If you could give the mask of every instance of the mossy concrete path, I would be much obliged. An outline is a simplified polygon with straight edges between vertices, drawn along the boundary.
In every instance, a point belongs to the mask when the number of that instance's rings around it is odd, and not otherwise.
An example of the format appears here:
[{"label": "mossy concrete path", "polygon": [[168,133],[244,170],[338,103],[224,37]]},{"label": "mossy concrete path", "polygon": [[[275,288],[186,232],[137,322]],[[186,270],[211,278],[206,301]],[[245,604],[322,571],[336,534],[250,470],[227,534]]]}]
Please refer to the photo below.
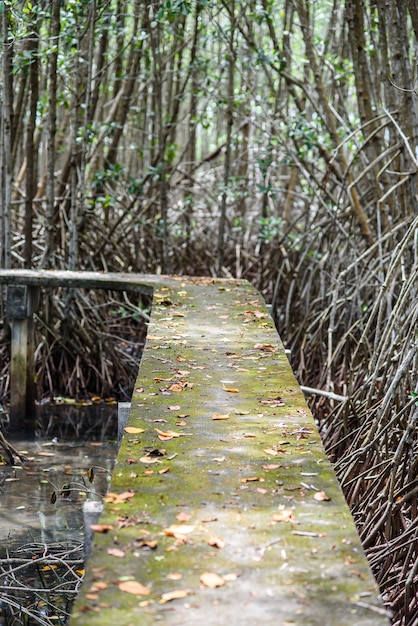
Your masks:
[{"label": "mossy concrete path", "polygon": [[307,407],[261,296],[245,281],[159,278],[155,285],[152,321],[127,424],[103,513],[95,529],[94,543],[85,579],[71,618],[71,626],[203,625],[261,625],[380,626],[388,623],[350,514]]}]

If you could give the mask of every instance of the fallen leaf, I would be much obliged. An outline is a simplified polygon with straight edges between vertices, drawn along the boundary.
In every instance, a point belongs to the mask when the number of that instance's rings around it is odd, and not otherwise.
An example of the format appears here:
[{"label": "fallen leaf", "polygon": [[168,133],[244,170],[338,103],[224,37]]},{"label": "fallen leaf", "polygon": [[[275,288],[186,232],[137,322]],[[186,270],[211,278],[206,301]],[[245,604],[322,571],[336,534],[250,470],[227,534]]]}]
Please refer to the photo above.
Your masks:
[{"label": "fallen leaf", "polygon": [[163,593],[160,600],[159,599],[159,604],[164,604],[164,603],[172,601],[172,600],[184,598],[191,594],[193,592],[190,590],[174,590],[174,591]]},{"label": "fallen leaf", "polygon": [[89,528],[95,532],[102,533],[106,533],[113,529],[113,526],[109,524],[91,524]]},{"label": "fallen leaf", "polygon": [[262,466],[262,469],[267,470],[265,471],[277,469],[281,467],[279,464],[267,464]]},{"label": "fallen leaf", "polygon": [[200,577],[200,582],[205,586],[209,588],[214,588],[222,586],[225,584],[224,578],[215,573],[209,572],[204,572]]},{"label": "fallen leaf", "polygon": [[241,479],[241,482],[245,483],[252,482],[256,482],[262,480],[258,477],[249,477]]},{"label": "fallen leaf", "polygon": [[118,584],[119,590],[135,595],[149,595],[151,590],[140,583],[134,580],[129,581],[123,581]]},{"label": "fallen leaf", "polygon": [[135,545],[135,547],[139,548],[146,547],[154,550],[155,549],[157,548],[158,544],[159,543],[155,540],[144,540],[137,542],[136,540]]},{"label": "fallen leaf", "polygon": [[279,513],[272,516],[272,520],[275,522],[294,522],[295,520],[293,515],[293,511],[289,509],[285,509]]},{"label": "fallen leaf", "polygon": [[215,420],[225,420],[229,419],[230,416],[229,413],[225,414],[218,414],[216,413],[212,415],[212,419]]},{"label": "fallen leaf", "polygon": [[279,398],[270,398],[266,400],[260,400],[260,403],[268,405],[272,407],[280,407],[285,406],[286,403],[281,399]]},{"label": "fallen leaf", "polygon": [[270,448],[266,449],[265,449],[262,451],[271,456],[277,456],[279,453],[276,449]]},{"label": "fallen leaf", "polygon": [[157,473],[161,475],[167,473],[170,471],[170,467],[165,467],[167,468],[160,469]]},{"label": "fallen leaf", "polygon": [[146,464],[150,464],[161,463],[161,462],[158,458],[150,456],[144,456],[139,459],[140,462]]},{"label": "fallen leaf", "polygon": [[176,516],[176,519],[179,521],[189,521],[191,518],[191,514],[184,511],[180,511]]},{"label": "fallen leaf", "polygon": [[224,456],[222,457],[216,457],[211,460],[215,462],[221,463],[226,461],[226,457]]},{"label": "fallen leaf", "polygon": [[225,547],[226,543],[221,537],[217,536],[213,536],[207,541],[208,545],[221,549]]},{"label": "fallen leaf", "polygon": [[180,405],[172,405],[167,408],[171,411],[177,411],[181,409]]},{"label": "fallen leaf", "polygon": [[228,387],[223,386],[223,390],[226,392],[233,393],[237,393],[240,391],[236,388]]},{"label": "fallen leaf", "polygon": [[104,498],[105,503],[123,503],[127,501],[133,497],[135,492],[131,491],[127,491],[120,494],[112,493],[113,492],[108,492]]},{"label": "fallen leaf", "polygon": [[129,434],[139,434],[145,432],[145,429],[138,428],[133,426],[128,426],[124,428],[124,431]]},{"label": "fallen leaf", "polygon": [[332,499],[323,491],[317,491],[319,492],[315,492],[314,496],[313,496],[315,500],[320,501],[329,501]]},{"label": "fallen leaf", "polygon": [[122,558],[124,557],[126,553],[122,550],[117,548],[109,548],[108,550],[107,548],[107,553],[111,556],[117,557],[118,558]]},{"label": "fallen leaf", "polygon": [[180,433],[178,433],[174,431],[162,431],[156,428],[155,430],[158,434],[159,439],[162,440],[170,440],[174,438],[177,438],[181,436]]},{"label": "fallen leaf", "polygon": [[228,582],[231,582],[237,579],[238,578],[238,574],[234,573],[230,573],[223,576],[224,580]]},{"label": "fallen leaf", "polygon": [[254,344],[254,349],[256,349],[269,352],[275,352],[276,350],[275,346],[271,345],[272,344],[259,343],[255,345]]},{"label": "fallen leaf", "polygon": [[167,536],[171,536],[177,539],[184,539],[185,535],[191,534],[194,530],[194,526],[190,525],[173,525],[163,530]]}]

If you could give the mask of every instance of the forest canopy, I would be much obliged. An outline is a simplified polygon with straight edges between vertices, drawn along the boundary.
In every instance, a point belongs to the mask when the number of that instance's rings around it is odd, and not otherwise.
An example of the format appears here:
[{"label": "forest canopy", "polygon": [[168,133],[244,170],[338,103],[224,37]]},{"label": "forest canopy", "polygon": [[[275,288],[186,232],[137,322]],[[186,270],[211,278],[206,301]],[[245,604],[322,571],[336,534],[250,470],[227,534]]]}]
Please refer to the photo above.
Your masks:
[{"label": "forest canopy", "polygon": [[[394,623],[412,624],[417,610],[418,563],[416,494],[417,486],[417,282],[418,236],[416,180],[418,164],[417,77],[418,9],[414,0],[178,0],[155,2],[116,0],[52,0],[35,3],[5,0],[0,3],[2,34],[0,181],[0,265],[4,268],[44,268],[165,273],[247,278],[264,293],[301,384],[342,395],[348,400],[336,403],[316,393],[312,406],[325,444],[338,473],[387,605],[394,610]],[[45,315],[57,314],[63,325],[82,300],[66,296],[65,302],[51,296],[45,305]],[[43,362],[57,333],[43,333],[37,356]],[[103,385],[112,376],[107,369],[96,373]],[[136,305],[127,304],[116,310],[132,312]]]}]

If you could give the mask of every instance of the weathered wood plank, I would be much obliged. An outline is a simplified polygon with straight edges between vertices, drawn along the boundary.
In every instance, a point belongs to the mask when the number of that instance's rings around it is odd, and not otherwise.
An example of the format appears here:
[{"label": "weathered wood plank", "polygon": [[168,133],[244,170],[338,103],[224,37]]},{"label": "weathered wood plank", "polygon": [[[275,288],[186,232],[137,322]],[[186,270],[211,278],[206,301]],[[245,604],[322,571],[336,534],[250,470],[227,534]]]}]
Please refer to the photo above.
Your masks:
[{"label": "weathered wood plank", "polygon": [[23,285],[43,287],[56,287],[102,289],[113,290],[130,290],[143,293],[148,295],[152,294],[153,287],[158,285],[164,282],[164,277],[153,275],[129,273],[105,273],[85,271],[45,270],[32,270],[18,269],[10,270],[0,269],[0,284],[13,285]]},{"label": "weathered wood plank", "polygon": [[70,626],[150,626],[155,624],[256,625],[387,626],[388,622],[351,516],[331,466],[325,454],[313,420],[261,297],[246,281],[164,280],[155,292],[151,326],[133,399],[131,412],[100,523],[109,527],[109,533],[97,533],[82,590],[74,609]]},{"label": "weathered wood plank", "polygon": [[7,315],[11,328],[12,337],[11,356],[11,392],[10,415],[10,431],[22,433],[23,429],[34,429],[35,413],[34,409],[35,395],[34,379],[33,312],[37,311],[40,288],[56,288],[60,287],[132,291],[151,296],[155,287],[165,279],[154,275],[50,270],[0,269],[0,284],[7,285]]}]

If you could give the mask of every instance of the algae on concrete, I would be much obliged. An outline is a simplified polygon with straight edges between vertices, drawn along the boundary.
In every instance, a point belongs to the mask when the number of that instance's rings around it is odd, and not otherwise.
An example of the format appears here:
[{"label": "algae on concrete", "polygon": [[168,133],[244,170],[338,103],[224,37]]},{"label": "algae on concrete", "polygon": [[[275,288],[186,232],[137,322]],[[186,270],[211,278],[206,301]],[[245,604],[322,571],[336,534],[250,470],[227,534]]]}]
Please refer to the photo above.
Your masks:
[{"label": "algae on concrete", "polygon": [[132,408],[98,530],[95,541],[84,582],[71,619],[71,626],[132,626],[153,624],[258,625],[382,626],[389,623],[345,501],[313,421],[261,296],[245,281],[159,278],[145,351],[132,401]]}]

